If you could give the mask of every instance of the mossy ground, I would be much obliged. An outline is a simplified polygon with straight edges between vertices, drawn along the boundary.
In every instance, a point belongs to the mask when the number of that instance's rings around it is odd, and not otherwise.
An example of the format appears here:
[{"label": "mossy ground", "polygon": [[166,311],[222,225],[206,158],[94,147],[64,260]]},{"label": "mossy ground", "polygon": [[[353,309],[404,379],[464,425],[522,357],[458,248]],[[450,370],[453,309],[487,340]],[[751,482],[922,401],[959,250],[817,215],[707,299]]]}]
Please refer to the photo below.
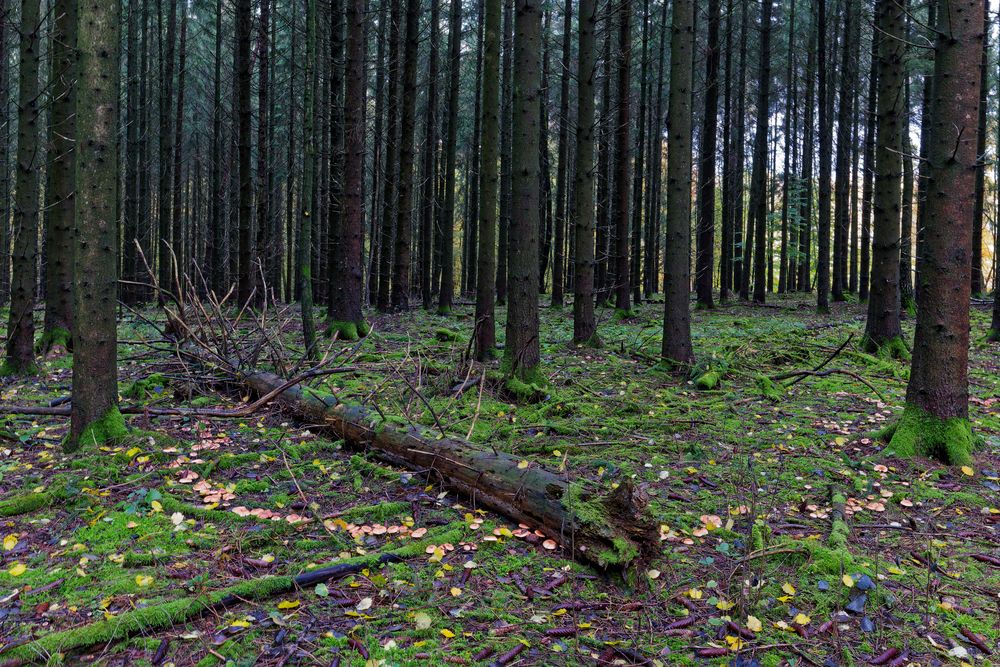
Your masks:
[{"label": "mossy ground", "polygon": [[[1000,357],[997,346],[973,335],[970,417],[973,431],[984,439],[967,473],[923,457],[891,458],[874,432],[903,415],[906,363],[865,354],[853,343],[830,365],[858,372],[886,397],[885,403],[847,375],[807,378],[768,397],[762,378],[818,365],[863,325],[863,306],[834,303],[830,315],[816,316],[808,299],[788,297],[766,312],[738,304],[692,314],[696,354],[725,360],[725,380],[712,391],[698,390],[695,377],[657,372],[662,305],[644,303],[623,321],[609,308],[597,311],[604,348],[573,347],[571,310],[542,308],[542,371],[546,380],[544,401],[517,403],[505,387],[499,361],[470,367],[464,357],[473,324],[472,307],[458,304],[446,325],[459,340],[439,340],[442,318],[430,313],[372,317],[373,330],[349,363],[358,370],[316,380],[315,388],[346,401],[376,403],[388,418],[446,429],[604,491],[627,478],[646,485],[663,538],[653,558],[621,577],[604,577],[541,546],[542,538],[512,536],[518,527],[446,493],[420,471],[395,470],[321,437],[277,412],[233,420],[133,417],[129,427],[169,433],[175,441],[137,437],[64,456],[60,447],[67,419],[10,416],[2,426],[16,439],[0,441],[0,507],[10,508],[0,532],[17,540],[9,551],[0,550],[0,598],[20,592],[0,606],[0,645],[101,622],[130,624],[134,609],[184,609],[186,602],[265,576],[280,576],[412,542],[390,526],[457,532],[441,555],[421,553],[328,585],[325,596],[312,589],[249,600],[230,609],[164,624],[145,622],[136,638],[69,652],[69,664],[149,664],[163,639],[170,640],[165,659],[177,665],[260,664],[344,664],[428,665],[470,659],[485,646],[499,654],[524,641],[523,664],[586,665],[608,649],[630,650],[662,665],[728,664],[734,656],[698,660],[696,648],[726,645],[725,615],[745,627],[748,614],[762,620],[762,630],[740,650],[765,665],[800,664],[794,646],[816,663],[863,664],[890,646],[905,650],[917,665],[948,659],[932,645],[974,647],[961,637],[962,627],[983,635],[994,651],[1000,650],[996,606],[1000,569],[972,555],[1000,556]],[[70,368],[56,359],[41,361],[38,379],[7,378],[0,389],[3,403],[43,404],[69,392]],[[863,614],[850,614],[829,634],[817,630],[858,595],[840,577],[872,578]],[[165,358],[122,362],[121,386],[170,370]],[[164,404],[233,406],[242,397],[214,395],[184,402],[168,390]],[[155,333],[138,319],[122,323],[122,339],[135,340]],[[775,624],[791,624],[798,612],[810,617],[808,641]],[[485,371],[486,382],[455,397],[450,388]],[[695,617],[688,634],[666,629],[685,614]],[[989,312],[976,309],[972,330],[986,332]],[[833,501],[843,500],[847,522],[833,523]],[[300,333],[289,330],[285,343],[295,353]],[[123,361],[146,348],[122,345]],[[342,524],[369,527],[355,539]],[[744,559],[760,548],[774,555]]]}]

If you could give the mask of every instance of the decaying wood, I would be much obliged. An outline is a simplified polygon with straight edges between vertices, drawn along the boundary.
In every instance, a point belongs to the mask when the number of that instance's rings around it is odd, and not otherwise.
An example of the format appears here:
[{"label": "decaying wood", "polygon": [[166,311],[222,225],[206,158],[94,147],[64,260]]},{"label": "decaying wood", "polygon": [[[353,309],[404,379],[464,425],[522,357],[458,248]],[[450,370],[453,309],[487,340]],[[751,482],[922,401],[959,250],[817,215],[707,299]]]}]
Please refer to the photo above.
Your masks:
[{"label": "decaying wood", "polygon": [[[535,464],[527,466],[508,454],[478,447],[464,440],[425,434],[417,427],[399,427],[386,423],[375,413],[362,406],[339,402],[334,396],[297,384],[279,394],[274,401],[305,422],[318,425],[332,436],[367,449],[376,457],[390,464],[409,469],[432,470],[439,474],[444,485],[470,498],[474,506],[482,506],[540,530],[574,556],[603,567],[626,565],[658,543],[656,527],[645,515],[648,498],[643,489],[625,481],[614,491],[603,496],[590,492]],[[255,372],[243,375],[244,382],[258,395],[267,395],[287,382],[271,372]]]}]

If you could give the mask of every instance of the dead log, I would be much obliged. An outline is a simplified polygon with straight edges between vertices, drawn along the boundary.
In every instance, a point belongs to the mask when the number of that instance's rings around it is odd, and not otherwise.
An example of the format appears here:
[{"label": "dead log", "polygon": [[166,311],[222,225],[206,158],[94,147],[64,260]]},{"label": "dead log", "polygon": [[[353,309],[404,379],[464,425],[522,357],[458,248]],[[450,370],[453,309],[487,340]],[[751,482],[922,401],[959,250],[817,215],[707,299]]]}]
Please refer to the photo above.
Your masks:
[{"label": "dead log", "polygon": [[[613,492],[601,494],[582,481],[570,481],[536,464],[527,465],[511,455],[475,446],[467,441],[425,433],[417,426],[401,428],[385,422],[379,415],[362,406],[342,403],[334,395],[297,384],[278,394],[274,401],[303,421],[318,425],[330,435],[367,450],[386,463],[408,469],[432,470],[439,474],[443,485],[469,498],[474,506],[481,506],[538,529],[564,547],[565,553],[605,568],[625,566],[651,550],[658,542],[657,527],[647,514],[648,497],[643,488],[624,480]],[[245,382],[258,396],[264,396],[288,383],[271,372],[255,372],[242,376]]]}]

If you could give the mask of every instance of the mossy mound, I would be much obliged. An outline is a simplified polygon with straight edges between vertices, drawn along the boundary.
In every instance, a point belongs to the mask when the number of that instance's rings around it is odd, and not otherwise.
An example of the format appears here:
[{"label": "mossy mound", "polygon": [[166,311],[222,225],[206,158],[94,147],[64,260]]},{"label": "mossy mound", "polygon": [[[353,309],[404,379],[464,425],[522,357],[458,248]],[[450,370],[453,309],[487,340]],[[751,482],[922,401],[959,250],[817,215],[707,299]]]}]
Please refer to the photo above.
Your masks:
[{"label": "mossy mound", "polygon": [[354,341],[367,336],[370,331],[370,327],[366,321],[362,320],[357,322],[349,321],[330,320],[328,323],[327,335],[331,338],[335,336],[339,340]]},{"label": "mossy mound", "polygon": [[77,438],[73,438],[72,432],[67,435],[63,442],[63,448],[66,453],[70,453],[76,451],[82,447],[98,447],[105,444],[118,442],[130,435],[125,421],[117,406],[114,406],[101,417],[87,425]]},{"label": "mossy mound", "polygon": [[780,401],[784,396],[784,388],[779,384],[770,379],[769,377],[761,375],[755,379],[755,388],[762,397],[772,401]]},{"label": "mossy mound", "polygon": [[8,357],[0,366],[0,377],[11,377],[30,376],[37,375],[38,371],[37,365],[33,360],[28,363],[20,363]]},{"label": "mossy mound", "polygon": [[930,414],[918,406],[907,404],[899,421],[881,434],[889,443],[887,451],[896,456],[902,457],[925,456],[937,459],[949,465],[966,465],[972,462],[972,453],[975,441],[970,422],[967,418],[954,417],[944,419]]},{"label": "mossy mound", "polygon": [[66,353],[72,349],[72,335],[68,329],[61,327],[55,327],[55,328],[45,331],[39,340],[36,345],[36,351],[40,354],[46,355],[53,354],[53,355]]},{"label": "mossy mound", "polygon": [[867,352],[875,355],[881,359],[885,359],[908,360],[910,356],[910,351],[902,337],[898,336],[892,338],[884,341],[878,341],[866,335],[862,343],[862,348]]},{"label": "mossy mound", "polygon": [[123,397],[138,401],[145,401],[165,397],[169,380],[165,375],[160,373],[154,373],[144,378],[137,380],[128,385],[122,393]]},{"label": "mossy mound", "polygon": [[459,340],[460,338],[459,334],[453,330],[443,327],[438,327],[434,332],[435,339],[442,342],[451,342]]}]

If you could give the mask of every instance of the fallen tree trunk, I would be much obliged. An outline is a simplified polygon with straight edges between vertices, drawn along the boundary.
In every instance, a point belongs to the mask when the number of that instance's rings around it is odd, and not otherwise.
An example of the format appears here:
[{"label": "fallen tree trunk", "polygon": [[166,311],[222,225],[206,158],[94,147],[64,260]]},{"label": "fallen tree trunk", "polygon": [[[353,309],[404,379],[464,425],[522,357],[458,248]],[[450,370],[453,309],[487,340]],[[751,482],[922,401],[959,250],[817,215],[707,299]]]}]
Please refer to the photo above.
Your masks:
[{"label": "fallen tree trunk", "polygon": [[[463,440],[424,434],[418,427],[397,428],[363,406],[341,403],[334,395],[297,384],[286,389],[273,400],[301,420],[318,425],[331,435],[367,449],[376,457],[390,464],[409,469],[432,470],[439,474],[444,485],[470,498],[475,506],[482,506],[537,529],[562,545],[568,554],[602,567],[622,567],[649,551],[659,542],[657,529],[646,513],[648,498],[644,490],[627,481],[611,492],[603,495],[589,490],[584,482],[571,482],[535,464],[529,465],[507,454],[481,448]],[[271,372],[254,372],[243,376],[244,382],[258,395],[266,395],[286,384],[285,380]]]}]

